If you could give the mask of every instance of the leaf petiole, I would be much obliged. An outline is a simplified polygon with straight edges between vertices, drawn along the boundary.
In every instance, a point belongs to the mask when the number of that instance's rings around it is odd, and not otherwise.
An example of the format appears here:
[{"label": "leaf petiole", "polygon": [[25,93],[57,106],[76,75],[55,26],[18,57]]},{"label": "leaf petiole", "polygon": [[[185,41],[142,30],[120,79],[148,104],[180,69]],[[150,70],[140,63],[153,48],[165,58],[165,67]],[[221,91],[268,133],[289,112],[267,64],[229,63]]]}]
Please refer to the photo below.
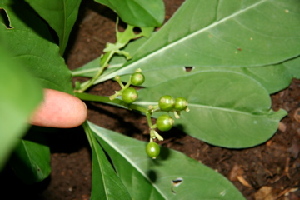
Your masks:
[{"label": "leaf petiole", "polygon": [[75,96],[81,99],[82,100],[86,101],[90,101],[104,103],[127,108],[131,110],[135,110],[142,113],[147,113],[147,108],[140,106],[139,106],[135,104],[129,104],[125,102],[120,99],[116,98],[112,100],[109,97],[105,96],[91,95],[93,94],[79,92],[75,92]]}]

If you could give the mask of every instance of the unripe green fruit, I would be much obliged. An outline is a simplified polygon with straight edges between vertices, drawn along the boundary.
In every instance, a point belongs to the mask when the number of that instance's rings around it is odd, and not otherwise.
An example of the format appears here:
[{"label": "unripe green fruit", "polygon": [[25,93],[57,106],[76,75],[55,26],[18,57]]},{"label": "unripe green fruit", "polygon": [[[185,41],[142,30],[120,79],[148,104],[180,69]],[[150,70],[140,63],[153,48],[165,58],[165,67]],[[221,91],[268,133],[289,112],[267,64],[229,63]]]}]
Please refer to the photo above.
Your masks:
[{"label": "unripe green fruit", "polygon": [[132,74],[131,79],[131,84],[135,86],[139,86],[142,85],[143,82],[144,84],[145,78],[142,72],[136,72]]},{"label": "unripe green fruit", "polygon": [[138,95],[136,89],[132,88],[133,87],[130,87],[126,88],[126,89],[122,91],[122,100],[127,103],[131,103],[135,101],[138,97]]},{"label": "unripe green fruit", "polygon": [[174,105],[175,110],[180,111],[184,110],[186,109],[188,104],[186,99],[182,97],[177,97],[175,100],[175,107]]},{"label": "unripe green fruit", "polygon": [[159,154],[160,152],[160,146],[155,142],[149,142],[146,147],[146,152],[148,156],[155,159]]},{"label": "unripe green fruit", "polygon": [[161,131],[169,131],[172,127],[174,122],[173,118],[168,115],[161,115],[161,116],[157,118],[157,123],[156,121],[157,128]]},{"label": "unripe green fruit", "polygon": [[173,108],[175,104],[175,101],[173,97],[169,96],[165,95],[167,96],[162,96],[159,101],[158,104],[159,107],[161,111],[171,111]]}]

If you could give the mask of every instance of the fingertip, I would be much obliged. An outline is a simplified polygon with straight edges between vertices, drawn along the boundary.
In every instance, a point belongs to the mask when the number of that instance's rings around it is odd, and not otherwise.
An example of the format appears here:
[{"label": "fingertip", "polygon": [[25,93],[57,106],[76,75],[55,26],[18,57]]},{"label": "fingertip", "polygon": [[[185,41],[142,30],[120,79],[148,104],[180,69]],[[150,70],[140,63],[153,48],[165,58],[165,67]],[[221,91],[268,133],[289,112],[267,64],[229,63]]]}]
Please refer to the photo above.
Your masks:
[{"label": "fingertip", "polygon": [[44,100],[34,113],[31,118],[31,124],[39,126],[48,127],[54,127],[67,128],[80,126],[87,118],[87,105],[78,98],[66,93],[50,89],[44,89]]},{"label": "fingertip", "polygon": [[87,105],[79,99],[76,97],[73,98],[77,98],[81,103],[81,105],[78,103],[79,104],[77,108],[78,112],[75,117],[74,121],[70,123],[71,126],[69,127],[75,127],[79,126],[84,122],[86,121],[87,117]]}]

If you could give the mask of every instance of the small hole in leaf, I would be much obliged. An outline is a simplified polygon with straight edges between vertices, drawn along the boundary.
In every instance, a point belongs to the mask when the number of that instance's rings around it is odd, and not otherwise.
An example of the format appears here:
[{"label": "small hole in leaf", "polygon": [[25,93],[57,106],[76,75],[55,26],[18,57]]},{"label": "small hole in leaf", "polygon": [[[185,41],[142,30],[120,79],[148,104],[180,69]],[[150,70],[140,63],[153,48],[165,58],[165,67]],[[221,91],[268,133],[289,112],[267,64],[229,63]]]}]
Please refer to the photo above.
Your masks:
[{"label": "small hole in leaf", "polygon": [[5,25],[7,27],[5,28],[11,29],[12,27],[10,23],[10,21],[6,11],[2,8],[0,8],[0,19],[1,23]]},{"label": "small hole in leaf", "polygon": [[181,177],[176,178],[178,179],[172,180],[172,184],[174,187],[178,187],[181,183],[182,185],[183,179],[182,177]]},{"label": "small hole in leaf", "polygon": [[176,194],[176,191],[174,190],[176,186],[177,187],[182,184],[183,180],[183,178],[181,177],[179,177],[174,180],[172,180],[172,187],[171,191],[175,194]]},{"label": "small hole in leaf", "polygon": [[184,70],[187,72],[193,72],[191,71],[195,68],[193,67],[184,67]]},{"label": "small hole in leaf", "polygon": [[133,30],[133,32],[138,33],[142,32],[142,29],[139,27],[134,27]]}]

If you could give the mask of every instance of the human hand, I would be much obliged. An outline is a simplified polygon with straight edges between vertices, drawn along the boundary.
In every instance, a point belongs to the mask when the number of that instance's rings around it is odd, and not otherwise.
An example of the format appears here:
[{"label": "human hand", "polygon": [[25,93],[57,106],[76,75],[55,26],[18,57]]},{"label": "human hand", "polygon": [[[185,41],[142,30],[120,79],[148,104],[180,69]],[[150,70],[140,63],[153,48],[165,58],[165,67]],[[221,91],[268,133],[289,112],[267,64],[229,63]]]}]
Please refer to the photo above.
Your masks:
[{"label": "human hand", "polygon": [[85,104],[78,98],[66,93],[50,89],[44,89],[44,100],[36,110],[31,117],[29,122],[33,125],[45,127],[54,127],[65,128],[76,127],[82,124],[86,120],[87,116],[87,108]]}]

